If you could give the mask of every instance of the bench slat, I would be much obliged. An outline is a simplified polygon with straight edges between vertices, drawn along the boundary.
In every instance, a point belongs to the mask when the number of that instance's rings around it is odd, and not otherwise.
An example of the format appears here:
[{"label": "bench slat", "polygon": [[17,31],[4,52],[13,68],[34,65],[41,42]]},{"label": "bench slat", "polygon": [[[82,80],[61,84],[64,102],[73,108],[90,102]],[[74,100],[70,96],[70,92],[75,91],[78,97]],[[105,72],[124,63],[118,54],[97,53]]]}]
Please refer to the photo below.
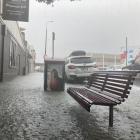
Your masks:
[{"label": "bench slat", "polygon": [[95,85],[101,87],[103,86],[103,83],[95,82],[93,82],[92,85]]},{"label": "bench slat", "polygon": [[[130,76],[131,75],[125,76],[127,75],[110,75],[109,78],[121,79],[128,80],[128,79]],[[131,78],[133,81],[135,79],[132,75]]]},{"label": "bench slat", "polygon": [[81,98],[79,97],[81,96],[76,96],[78,95],[74,94],[75,93],[70,90],[71,89],[67,89],[67,91],[79,104],[89,112],[90,112],[90,109],[91,105]]},{"label": "bench slat", "polygon": [[104,81],[106,76],[96,76],[92,77],[94,81],[95,80],[97,79],[98,80],[103,80]]},{"label": "bench slat", "polygon": [[104,83],[105,79],[93,79],[92,82],[97,82]]},{"label": "bench slat", "polygon": [[[108,81],[105,83],[107,84],[118,87],[123,88],[127,87],[126,86],[126,84],[115,83]],[[129,89],[131,89],[130,85],[128,88]]]},{"label": "bench slat", "polygon": [[[93,87],[101,90],[103,88],[100,86],[94,85],[90,85]],[[90,88],[91,88],[91,87],[90,86]]]},{"label": "bench slat", "polygon": [[[125,81],[116,79],[108,79],[108,81],[113,82],[125,84],[127,84],[127,83],[126,79]],[[132,84],[131,82],[130,84]]]},{"label": "bench slat", "polygon": [[[128,98],[128,95],[117,92],[110,89],[105,88],[104,91],[111,92],[109,93],[115,94],[123,98]],[[129,91],[126,93],[129,94]]]},{"label": "bench slat", "polygon": [[[124,93],[125,89],[126,88],[122,88],[115,86],[111,86],[113,85],[106,84],[104,88],[104,89],[107,88],[111,89],[111,90],[119,92]],[[125,87],[126,87],[126,86],[125,85]]]}]

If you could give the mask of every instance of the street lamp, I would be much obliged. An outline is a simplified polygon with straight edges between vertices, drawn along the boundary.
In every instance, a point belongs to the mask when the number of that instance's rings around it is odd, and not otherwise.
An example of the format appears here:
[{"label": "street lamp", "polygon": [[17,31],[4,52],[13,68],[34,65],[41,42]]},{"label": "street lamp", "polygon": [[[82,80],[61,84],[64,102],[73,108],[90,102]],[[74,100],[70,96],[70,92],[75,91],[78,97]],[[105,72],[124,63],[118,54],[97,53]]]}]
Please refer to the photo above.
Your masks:
[{"label": "street lamp", "polygon": [[52,32],[52,59],[54,59],[54,44],[55,36],[55,32]]},{"label": "street lamp", "polygon": [[[47,26],[46,24],[46,29],[45,42],[45,57],[46,55],[47,43]],[[49,23],[55,22],[53,21],[47,21],[47,25]]]}]

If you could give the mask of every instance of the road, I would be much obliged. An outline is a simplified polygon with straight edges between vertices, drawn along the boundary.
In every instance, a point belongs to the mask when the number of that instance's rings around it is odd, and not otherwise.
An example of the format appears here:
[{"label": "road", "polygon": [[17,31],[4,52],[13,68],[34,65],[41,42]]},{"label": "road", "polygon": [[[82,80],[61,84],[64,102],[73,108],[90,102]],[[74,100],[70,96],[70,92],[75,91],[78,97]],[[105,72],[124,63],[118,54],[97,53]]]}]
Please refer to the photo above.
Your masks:
[{"label": "road", "polygon": [[[109,129],[108,124],[108,107],[96,106],[91,106],[91,112],[89,113],[85,110],[72,98],[65,92],[44,92],[43,87],[43,73],[33,73],[25,76],[20,76],[16,78],[11,81],[0,83],[0,140],[140,140],[140,87],[138,82],[133,87],[131,93],[128,98],[127,101],[115,107],[114,112],[114,127]],[[77,86],[79,85],[66,84],[66,88],[69,86]]]}]

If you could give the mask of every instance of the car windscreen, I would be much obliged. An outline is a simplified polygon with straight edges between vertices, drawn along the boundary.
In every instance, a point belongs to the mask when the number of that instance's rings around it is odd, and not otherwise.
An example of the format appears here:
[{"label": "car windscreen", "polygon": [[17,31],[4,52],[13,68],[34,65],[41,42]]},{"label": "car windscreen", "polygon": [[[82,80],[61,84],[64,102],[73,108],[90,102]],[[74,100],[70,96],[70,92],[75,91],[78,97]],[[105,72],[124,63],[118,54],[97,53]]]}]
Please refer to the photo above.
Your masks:
[{"label": "car windscreen", "polygon": [[93,59],[90,57],[80,57],[76,58],[71,58],[71,63],[77,64],[86,63],[93,63]]}]

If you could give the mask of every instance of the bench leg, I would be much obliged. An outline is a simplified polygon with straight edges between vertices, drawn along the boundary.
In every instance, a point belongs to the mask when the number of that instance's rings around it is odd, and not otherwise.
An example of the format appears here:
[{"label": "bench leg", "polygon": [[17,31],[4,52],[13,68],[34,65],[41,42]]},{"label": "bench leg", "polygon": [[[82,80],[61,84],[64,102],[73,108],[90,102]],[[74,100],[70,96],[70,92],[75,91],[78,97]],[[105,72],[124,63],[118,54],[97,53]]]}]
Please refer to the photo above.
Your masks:
[{"label": "bench leg", "polygon": [[112,127],[113,127],[113,105],[111,106],[109,106],[109,126]]}]

